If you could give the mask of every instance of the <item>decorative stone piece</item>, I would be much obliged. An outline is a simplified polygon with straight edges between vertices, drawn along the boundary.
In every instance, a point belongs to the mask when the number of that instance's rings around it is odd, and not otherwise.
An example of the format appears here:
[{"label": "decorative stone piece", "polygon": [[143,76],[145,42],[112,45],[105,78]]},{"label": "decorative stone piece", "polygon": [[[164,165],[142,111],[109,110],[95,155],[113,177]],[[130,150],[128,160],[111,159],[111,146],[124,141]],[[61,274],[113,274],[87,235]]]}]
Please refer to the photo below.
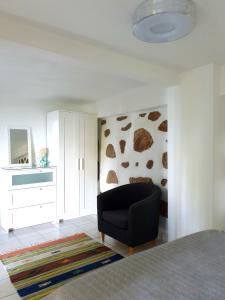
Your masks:
[{"label": "decorative stone piece", "polygon": [[128,168],[129,166],[129,162],[123,162],[122,164],[121,162],[121,166],[124,168]]},{"label": "decorative stone piece", "polygon": [[159,125],[158,129],[163,132],[167,132],[168,130],[168,123],[166,119],[165,121],[164,121]]},{"label": "decorative stone piece", "polygon": [[108,137],[110,134],[110,129],[106,129],[104,132],[105,137]]},{"label": "decorative stone piece", "polygon": [[122,131],[126,131],[130,129],[132,125],[132,123],[127,124],[124,128],[123,126],[121,129]]},{"label": "decorative stone piece", "polygon": [[149,160],[146,165],[146,166],[148,169],[152,169],[154,164],[153,160]]},{"label": "decorative stone piece", "polygon": [[116,156],[115,150],[113,145],[112,144],[108,144],[106,151],[106,156],[110,158],[115,158]]},{"label": "decorative stone piece", "polygon": [[151,178],[147,177],[130,177],[129,180],[130,183],[153,183]]},{"label": "decorative stone piece", "polygon": [[162,156],[162,163],[164,168],[167,169],[168,169],[168,163],[167,152],[164,152]]},{"label": "decorative stone piece", "polygon": [[122,154],[125,152],[126,142],[125,140],[122,140],[119,142],[121,151]]},{"label": "decorative stone piece", "polygon": [[167,179],[162,179],[161,181],[161,185],[165,187],[167,184]]},{"label": "decorative stone piece", "polygon": [[116,172],[114,170],[110,170],[108,173],[106,181],[108,184],[118,184],[118,178]]},{"label": "decorative stone piece", "polygon": [[143,113],[139,114],[140,117],[144,118],[147,114],[148,113]]},{"label": "decorative stone piece", "polygon": [[128,118],[126,117],[128,116],[119,116],[121,117],[117,117],[117,121],[122,121]]},{"label": "decorative stone piece", "polygon": [[139,166],[139,162],[136,162],[135,165],[137,168]]},{"label": "decorative stone piece", "polygon": [[133,145],[134,149],[137,152],[142,152],[148,149],[152,146],[153,142],[153,139],[151,135],[148,131],[143,128],[139,129],[134,132],[134,142],[133,140],[134,146]]},{"label": "decorative stone piece", "polygon": [[155,112],[150,112],[148,116],[148,119],[152,121],[155,121],[159,119],[161,115],[161,113],[157,111],[153,111]]},{"label": "decorative stone piece", "polygon": [[102,126],[106,124],[106,120],[104,118],[102,121],[101,119],[101,124]]}]

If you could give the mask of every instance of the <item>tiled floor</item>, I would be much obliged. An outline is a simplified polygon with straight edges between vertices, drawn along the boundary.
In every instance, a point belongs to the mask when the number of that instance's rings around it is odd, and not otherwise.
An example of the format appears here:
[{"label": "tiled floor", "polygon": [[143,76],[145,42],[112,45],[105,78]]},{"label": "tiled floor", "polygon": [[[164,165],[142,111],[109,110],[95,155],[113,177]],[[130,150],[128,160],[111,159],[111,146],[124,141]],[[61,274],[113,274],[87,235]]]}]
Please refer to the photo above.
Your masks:
[{"label": "tiled floor", "polygon": [[[0,228],[0,253],[3,253],[14,250],[19,249],[51,240],[53,240],[80,232],[84,232],[96,240],[101,241],[97,227],[97,220],[96,215],[91,215],[76,219],[65,221],[59,224],[53,223],[49,223],[25,228],[16,230],[13,232],[8,234]],[[20,299],[10,281],[8,275],[0,261],[0,300],[13,300]],[[124,256],[128,256],[128,247],[125,245],[107,236],[106,235],[105,241],[105,245]],[[141,247],[137,248],[136,252],[137,251],[144,250],[150,248],[150,243]]]}]

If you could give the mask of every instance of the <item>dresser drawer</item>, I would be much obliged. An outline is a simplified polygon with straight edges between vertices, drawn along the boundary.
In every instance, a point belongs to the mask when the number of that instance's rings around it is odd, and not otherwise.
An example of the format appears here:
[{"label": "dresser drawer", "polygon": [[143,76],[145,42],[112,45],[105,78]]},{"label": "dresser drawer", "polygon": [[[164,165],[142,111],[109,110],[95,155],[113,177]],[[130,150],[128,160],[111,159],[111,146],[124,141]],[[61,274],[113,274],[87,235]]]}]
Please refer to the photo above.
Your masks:
[{"label": "dresser drawer", "polygon": [[56,204],[54,203],[51,203],[47,204],[39,205],[28,207],[9,210],[11,221],[12,228],[16,229],[28,226],[45,223],[47,222],[54,221],[56,217]]},{"label": "dresser drawer", "polygon": [[9,206],[10,209],[24,207],[31,206],[53,202],[56,202],[56,187],[54,186],[46,186],[48,187],[43,187],[26,189],[16,190],[12,191],[12,197]]}]

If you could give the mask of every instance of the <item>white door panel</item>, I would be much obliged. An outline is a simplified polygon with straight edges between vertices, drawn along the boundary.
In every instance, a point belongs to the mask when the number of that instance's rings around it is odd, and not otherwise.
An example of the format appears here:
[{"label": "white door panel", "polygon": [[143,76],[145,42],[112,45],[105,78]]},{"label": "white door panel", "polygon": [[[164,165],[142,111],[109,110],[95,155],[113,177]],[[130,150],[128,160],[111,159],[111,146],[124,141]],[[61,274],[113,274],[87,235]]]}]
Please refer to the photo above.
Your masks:
[{"label": "white door panel", "polygon": [[85,198],[85,164],[86,166],[85,157],[85,119],[84,114],[80,114],[79,118],[80,130],[80,143],[79,147],[80,155],[80,215],[84,214],[82,213],[84,208]]},{"label": "white door panel", "polygon": [[71,113],[65,113],[64,118],[65,133],[64,144],[65,149],[64,156],[64,170],[65,174],[64,183],[65,187],[64,191],[65,195],[64,208],[65,218],[68,219],[80,216],[79,215],[79,196],[80,192],[79,185],[79,163],[78,165],[79,157],[79,141],[80,137],[79,128],[79,119],[77,114]]},{"label": "white door panel", "polygon": [[82,207],[81,208],[81,214],[85,215],[86,214],[90,214],[96,212],[97,204],[96,198],[97,196],[97,120],[96,116],[90,115],[83,115],[84,123],[84,179],[83,183],[84,185],[84,198],[81,202]]}]

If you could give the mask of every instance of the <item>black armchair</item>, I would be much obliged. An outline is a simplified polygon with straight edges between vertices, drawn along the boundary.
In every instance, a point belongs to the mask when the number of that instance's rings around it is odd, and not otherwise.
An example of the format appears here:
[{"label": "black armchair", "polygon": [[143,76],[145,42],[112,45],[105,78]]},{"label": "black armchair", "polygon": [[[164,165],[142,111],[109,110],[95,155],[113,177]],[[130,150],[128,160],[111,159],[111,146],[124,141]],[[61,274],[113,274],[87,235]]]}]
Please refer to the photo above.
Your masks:
[{"label": "black armchair", "polygon": [[159,187],[153,184],[139,183],[129,184],[121,186],[98,195],[97,199],[98,217],[98,229],[102,234],[102,238],[104,242],[104,234],[108,235],[124,243],[130,247],[134,247],[156,239],[158,235],[158,228],[160,211],[161,191]]}]

